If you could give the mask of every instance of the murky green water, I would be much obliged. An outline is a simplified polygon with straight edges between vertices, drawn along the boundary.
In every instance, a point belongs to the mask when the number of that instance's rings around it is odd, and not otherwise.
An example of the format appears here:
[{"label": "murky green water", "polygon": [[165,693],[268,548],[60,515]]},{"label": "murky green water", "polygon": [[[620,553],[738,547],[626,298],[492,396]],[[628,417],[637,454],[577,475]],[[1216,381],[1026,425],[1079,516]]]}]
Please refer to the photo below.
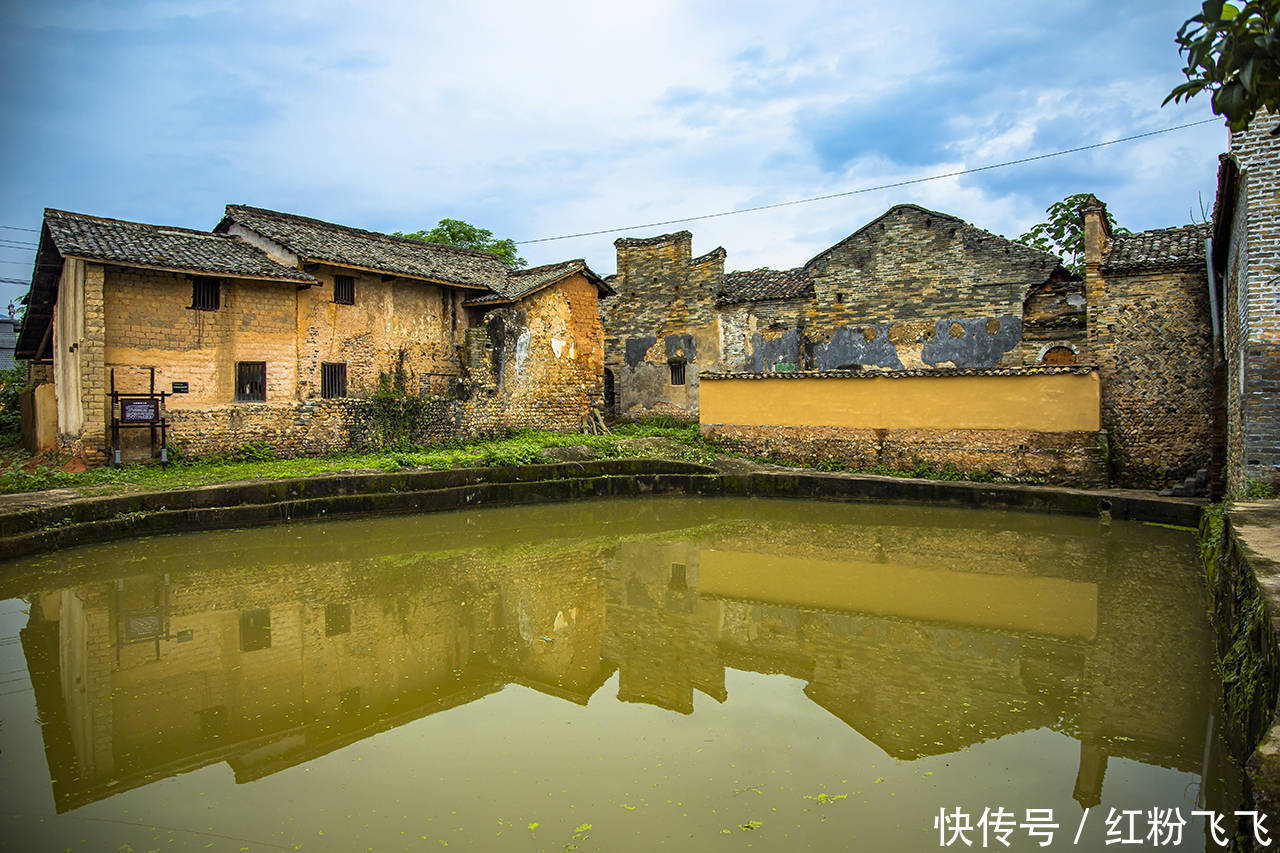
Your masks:
[{"label": "murky green water", "polygon": [[[1105,849],[1108,810],[1143,810],[1135,831],[1145,836],[1150,808],[1180,809],[1184,849],[1215,849],[1194,809],[1231,811],[1238,783],[1216,731],[1217,687],[1192,535],[1151,526],[1029,514],[728,499],[656,499],[501,509],[162,537],[70,551],[5,567],[0,616],[0,837],[10,850],[494,850],[939,850],[938,810],[970,814],[977,849],[983,809],[1053,809],[1054,849]],[[1023,827],[1009,837],[1014,849],[1038,849]]]}]

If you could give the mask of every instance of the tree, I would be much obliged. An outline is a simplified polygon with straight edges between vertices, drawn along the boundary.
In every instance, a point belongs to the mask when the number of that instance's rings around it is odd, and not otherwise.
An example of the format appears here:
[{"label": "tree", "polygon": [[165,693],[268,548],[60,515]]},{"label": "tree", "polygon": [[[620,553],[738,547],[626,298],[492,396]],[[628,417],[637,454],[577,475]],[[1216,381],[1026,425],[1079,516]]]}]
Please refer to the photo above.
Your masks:
[{"label": "tree", "polygon": [[[1083,273],[1084,237],[1084,228],[1079,209],[1090,196],[1086,193],[1069,196],[1047,207],[1048,220],[1034,226],[1027,232],[1016,238],[1018,242],[1064,258],[1070,257],[1070,261],[1064,261],[1064,266],[1074,273]],[[1127,229],[1116,225],[1114,218],[1108,210],[1108,222],[1114,235],[1131,233]]]},{"label": "tree", "polygon": [[1280,0],[1247,0],[1242,7],[1219,0],[1204,0],[1201,13],[1187,20],[1178,31],[1176,41],[1187,63],[1183,71],[1188,80],[1173,89],[1162,103],[1186,101],[1207,89],[1210,93],[1213,112],[1224,117],[1232,131],[1244,130],[1259,110],[1280,111]]},{"label": "tree", "polygon": [[506,264],[514,269],[520,269],[527,266],[527,261],[519,256],[516,244],[513,240],[495,238],[492,231],[469,224],[465,221],[443,218],[434,229],[407,233],[393,232],[394,236],[404,237],[428,243],[445,244],[488,252],[497,256]]}]

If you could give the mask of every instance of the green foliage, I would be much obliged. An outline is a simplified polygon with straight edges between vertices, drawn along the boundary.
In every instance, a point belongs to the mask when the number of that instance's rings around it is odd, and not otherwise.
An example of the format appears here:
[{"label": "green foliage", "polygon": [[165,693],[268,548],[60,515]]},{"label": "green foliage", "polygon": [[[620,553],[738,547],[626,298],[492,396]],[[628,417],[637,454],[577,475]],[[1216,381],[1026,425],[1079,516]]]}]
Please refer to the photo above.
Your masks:
[{"label": "green foliage", "polygon": [[1246,481],[1240,491],[1240,498],[1244,500],[1266,500],[1280,498],[1280,488],[1274,483],[1259,481],[1250,479]]},{"label": "green foliage", "polygon": [[21,440],[21,421],[19,397],[22,392],[28,388],[26,364],[19,364],[6,371],[0,371],[0,446],[20,444]]},{"label": "green foliage", "polygon": [[1231,129],[1237,131],[1245,129],[1256,113],[1263,110],[1280,111],[1280,0],[1248,0],[1242,6],[1217,0],[1204,0],[1200,13],[1185,21],[1174,39],[1186,64],[1182,71],[1188,80],[1173,88],[1163,103],[1185,101],[1205,91],[1211,92],[1212,111],[1226,119]]},{"label": "green foliage", "polygon": [[393,232],[394,236],[403,237],[429,243],[444,244],[488,252],[497,256],[506,264],[514,269],[520,269],[527,266],[527,261],[519,256],[516,244],[513,240],[495,238],[491,230],[472,225],[465,221],[443,218],[435,228],[406,233],[402,232]]},{"label": "green foliage", "polygon": [[535,464],[542,461],[541,446],[535,442],[515,441],[503,441],[486,448],[480,460],[485,466],[514,466]]},{"label": "green foliage", "polygon": [[243,444],[226,454],[226,460],[237,462],[267,462],[277,460],[277,455],[273,446],[265,441],[255,441]]},{"label": "green foliage", "polygon": [[[1069,196],[1049,206],[1046,211],[1048,218],[1045,222],[1039,223],[1017,238],[1017,242],[1063,257],[1065,267],[1076,274],[1083,273],[1084,239],[1084,226],[1078,210],[1090,196],[1086,192]],[[1108,210],[1107,216],[1113,234],[1130,234],[1128,229],[1117,226],[1114,218]]]}]

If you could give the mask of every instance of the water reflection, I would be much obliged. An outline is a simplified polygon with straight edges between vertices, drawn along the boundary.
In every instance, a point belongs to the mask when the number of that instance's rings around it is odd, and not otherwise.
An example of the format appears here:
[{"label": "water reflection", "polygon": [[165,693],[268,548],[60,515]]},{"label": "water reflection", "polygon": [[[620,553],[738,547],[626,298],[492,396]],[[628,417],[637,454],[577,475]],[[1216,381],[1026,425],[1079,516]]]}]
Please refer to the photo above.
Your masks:
[{"label": "water reflection", "polygon": [[1093,520],[1011,514],[755,501],[702,501],[677,499],[544,507],[173,537],[80,550],[39,560],[4,590],[32,604],[21,638],[36,698],[55,807],[60,813],[205,765],[226,761],[239,783],[262,778],[430,715],[473,703],[513,683],[582,706],[617,672],[617,699],[692,715],[696,693],[731,704],[725,670],[783,674],[802,681],[807,699],[901,762],[944,755],[1015,733],[1048,728],[1080,742],[1076,777],[1046,781],[1088,807],[1101,802],[1109,761],[1121,758],[1202,777],[1201,804],[1231,796],[1215,768],[1225,760],[1212,727],[1216,687],[1191,537],[1136,525],[1101,526]]}]

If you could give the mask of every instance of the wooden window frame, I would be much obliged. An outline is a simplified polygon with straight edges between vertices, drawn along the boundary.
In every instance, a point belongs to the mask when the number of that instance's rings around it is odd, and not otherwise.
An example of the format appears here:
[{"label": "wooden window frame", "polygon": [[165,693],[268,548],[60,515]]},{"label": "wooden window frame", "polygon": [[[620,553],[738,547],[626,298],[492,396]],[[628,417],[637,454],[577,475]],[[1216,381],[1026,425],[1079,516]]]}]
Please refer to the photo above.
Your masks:
[{"label": "wooden window frame", "polygon": [[683,386],[687,384],[686,362],[669,362],[670,374],[670,384],[673,386]]},{"label": "wooden window frame", "polygon": [[[266,362],[245,362],[236,362],[235,392],[234,397],[235,402],[266,402]],[[260,369],[260,390],[258,394],[254,395],[251,388],[247,391],[242,391],[243,387],[253,382],[252,378],[244,378],[250,369]]]},{"label": "wooden window frame", "polygon": [[220,293],[221,287],[221,280],[215,277],[191,276],[192,286],[192,300],[189,310],[214,311],[219,310],[221,305]]},{"label": "wooden window frame", "polygon": [[344,398],[348,396],[348,378],[347,363],[322,363],[320,373],[321,395],[322,399],[329,399]]},{"label": "wooden window frame", "polygon": [[338,274],[333,276],[333,295],[332,302],[335,304],[354,305],[355,291],[355,276]]}]

